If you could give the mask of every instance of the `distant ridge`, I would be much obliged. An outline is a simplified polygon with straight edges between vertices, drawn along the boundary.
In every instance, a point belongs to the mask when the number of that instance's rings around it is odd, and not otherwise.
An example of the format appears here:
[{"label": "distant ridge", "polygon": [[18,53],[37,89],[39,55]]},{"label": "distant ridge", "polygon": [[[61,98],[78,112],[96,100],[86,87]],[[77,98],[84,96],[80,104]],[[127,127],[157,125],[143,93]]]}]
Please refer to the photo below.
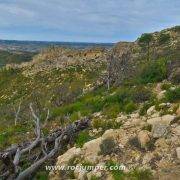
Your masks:
[{"label": "distant ridge", "polygon": [[99,47],[110,48],[115,44],[111,43],[98,43],[74,42],[62,42],[38,41],[29,41],[11,40],[0,40],[0,50],[17,51],[24,51],[35,52],[39,51],[44,48],[46,48],[50,46],[57,46],[68,47],[72,48],[83,49],[91,47]]}]

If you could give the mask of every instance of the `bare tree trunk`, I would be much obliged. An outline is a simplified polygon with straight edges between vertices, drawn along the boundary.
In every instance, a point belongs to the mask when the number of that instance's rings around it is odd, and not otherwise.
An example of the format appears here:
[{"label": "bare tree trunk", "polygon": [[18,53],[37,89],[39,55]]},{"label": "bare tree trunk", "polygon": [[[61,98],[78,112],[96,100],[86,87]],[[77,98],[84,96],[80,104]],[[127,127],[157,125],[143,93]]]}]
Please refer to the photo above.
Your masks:
[{"label": "bare tree trunk", "polygon": [[[51,135],[47,137],[46,138],[42,137],[40,122],[39,118],[36,114],[32,106],[32,104],[30,104],[30,110],[34,120],[35,126],[35,131],[36,139],[30,143],[26,143],[24,148],[23,144],[22,146],[17,145],[13,147],[8,149],[0,154],[0,158],[4,164],[4,165],[7,170],[4,174],[0,176],[1,177],[7,179],[12,179],[23,180],[29,178],[27,177],[31,177],[44,162],[53,157],[61,150],[70,143],[71,143],[76,134],[77,133],[82,130],[83,130],[89,126],[90,119],[86,118],[78,121],[74,123],[67,126],[66,128],[56,131]],[[40,150],[44,156],[40,156],[38,160],[34,162],[33,162],[31,166],[21,172],[19,172],[21,168],[19,167],[20,165],[20,158],[25,154],[27,155],[28,153],[38,147],[42,148]],[[49,112],[50,111],[48,111],[46,120],[47,118],[48,120]],[[47,147],[52,149],[47,151]],[[53,143],[54,147],[52,148]],[[27,159],[24,161],[28,161]]]},{"label": "bare tree trunk", "polygon": [[21,101],[18,107],[17,111],[17,113],[15,109],[15,127],[17,124],[17,122],[19,118],[19,114],[21,109]]}]

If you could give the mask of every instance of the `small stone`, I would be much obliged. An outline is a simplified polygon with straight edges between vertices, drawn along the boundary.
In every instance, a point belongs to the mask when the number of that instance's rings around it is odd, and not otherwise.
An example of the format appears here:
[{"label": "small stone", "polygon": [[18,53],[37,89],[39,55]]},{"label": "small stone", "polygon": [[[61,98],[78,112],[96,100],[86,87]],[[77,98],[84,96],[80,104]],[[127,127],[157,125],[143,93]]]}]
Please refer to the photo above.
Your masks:
[{"label": "small stone", "polygon": [[166,138],[160,138],[155,142],[155,146],[161,148],[159,149],[164,149],[168,148],[168,145],[165,139]]},{"label": "small stone", "polygon": [[148,153],[144,155],[146,156],[143,157],[142,165],[143,163],[143,165],[149,163],[152,159],[154,156],[152,153]]},{"label": "small stone", "polygon": [[164,98],[166,91],[167,90],[165,90],[161,91],[160,93],[158,93],[157,97],[159,100],[163,98]]},{"label": "small stone", "polygon": [[136,119],[140,117],[139,114],[140,113],[134,113],[130,115],[132,117],[130,118],[135,118]]},{"label": "small stone", "polygon": [[155,138],[165,137],[168,133],[168,127],[170,126],[163,124],[155,124],[154,126],[153,124],[152,132],[152,136]]},{"label": "small stone", "polygon": [[160,112],[156,112],[150,116],[153,118],[158,117],[160,116]]},{"label": "small stone", "polygon": [[137,137],[140,144],[142,148],[146,148],[148,143],[149,143],[151,139],[150,136],[150,132],[146,130],[143,130],[139,132]]},{"label": "small stone", "polygon": [[180,136],[180,126],[178,126],[173,129],[173,133],[179,136]]},{"label": "small stone", "polygon": [[176,150],[177,158],[180,159],[180,147],[177,147]]},{"label": "small stone", "polygon": [[176,111],[177,116],[180,116],[180,105]]},{"label": "small stone", "polygon": [[147,115],[151,115],[156,112],[155,107],[156,106],[151,106],[147,111]]}]

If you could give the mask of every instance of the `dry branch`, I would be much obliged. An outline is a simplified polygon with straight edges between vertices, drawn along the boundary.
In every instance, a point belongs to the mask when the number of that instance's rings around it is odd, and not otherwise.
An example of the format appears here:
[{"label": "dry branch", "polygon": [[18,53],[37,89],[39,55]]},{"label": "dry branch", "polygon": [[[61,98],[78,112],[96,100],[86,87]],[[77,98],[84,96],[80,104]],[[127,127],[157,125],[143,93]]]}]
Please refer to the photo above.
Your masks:
[{"label": "dry branch", "polygon": [[[83,119],[76,122],[67,126],[67,127],[63,129],[59,129],[55,131],[46,137],[42,137],[40,122],[40,119],[36,114],[32,106],[32,104],[30,104],[30,109],[35,125],[35,133],[36,137],[34,141],[22,143],[21,145],[16,145],[0,153],[0,158],[2,161],[6,170],[0,177],[4,178],[5,179],[13,179],[22,180],[32,176],[37,170],[37,169],[41,167],[41,165],[49,159],[55,156],[61,149],[61,152],[63,148],[69,144],[71,144],[76,133],[88,127],[90,122],[88,118]],[[24,158],[28,156],[30,151],[35,150],[33,149],[39,148],[40,153],[37,157],[35,162],[32,162],[31,166],[21,172],[20,169],[20,164],[22,156],[22,155],[26,155]],[[49,110],[47,114],[47,120],[49,117]],[[23,161],[27,161],[27,159],[23,159]]]}]

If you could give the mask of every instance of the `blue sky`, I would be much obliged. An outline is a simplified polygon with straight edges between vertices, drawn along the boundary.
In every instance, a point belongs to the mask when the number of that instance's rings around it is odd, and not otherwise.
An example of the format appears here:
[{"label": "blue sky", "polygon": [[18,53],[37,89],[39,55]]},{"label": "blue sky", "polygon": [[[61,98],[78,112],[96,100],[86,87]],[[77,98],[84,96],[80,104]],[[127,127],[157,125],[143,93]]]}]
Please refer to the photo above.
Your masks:
[{"label": "blue sky", "polygon": [[0,0],[0,39],[36,40],[82,42],[106,42],[129,41],[135,40],[138,36],[144,32],[152,32],[176,25],[180,25],[180,0]]}]

